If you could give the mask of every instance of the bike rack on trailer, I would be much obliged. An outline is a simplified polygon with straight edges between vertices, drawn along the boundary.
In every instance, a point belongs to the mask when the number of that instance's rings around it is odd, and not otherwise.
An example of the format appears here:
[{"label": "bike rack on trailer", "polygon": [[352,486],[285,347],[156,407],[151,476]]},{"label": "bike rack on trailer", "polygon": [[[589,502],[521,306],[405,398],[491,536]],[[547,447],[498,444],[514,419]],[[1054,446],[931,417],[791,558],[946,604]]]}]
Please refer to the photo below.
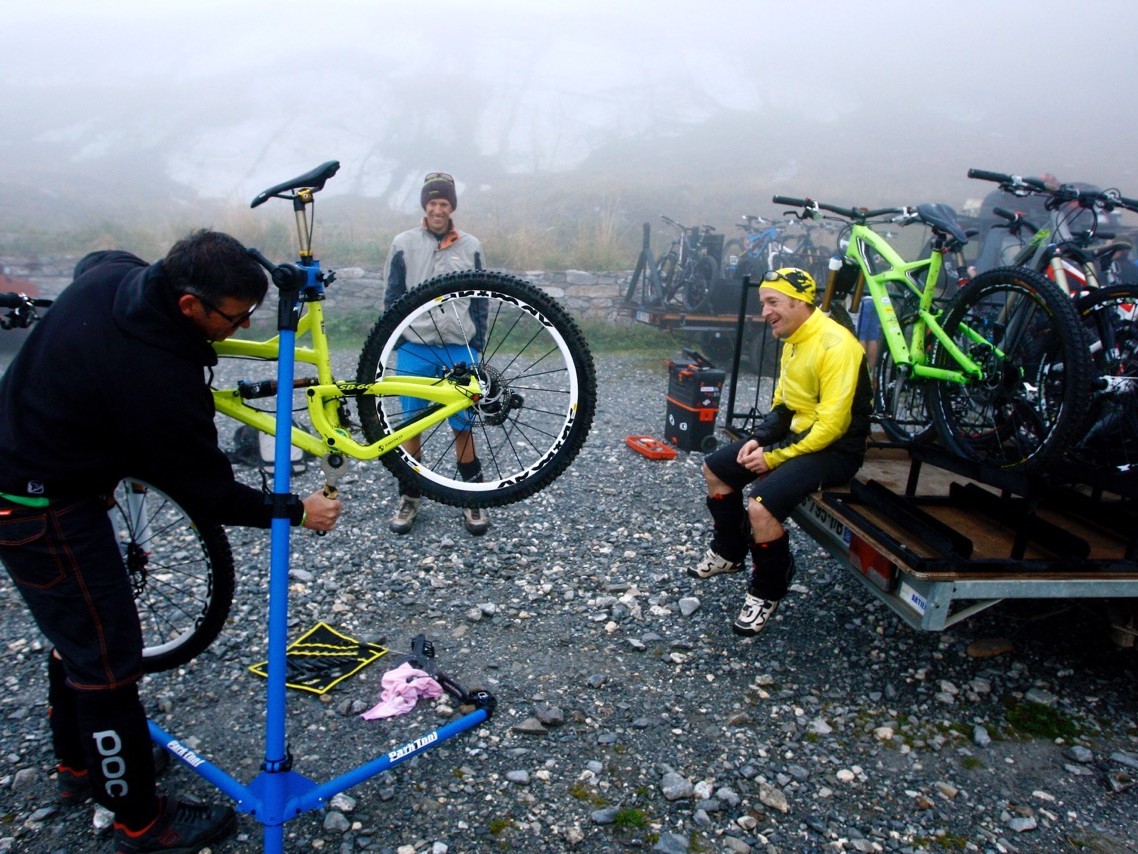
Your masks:
[{"label": "bike rack on trailer", "polygon": [[[290,515],[290,438],[292,422],[291,399],[282,393],[277,400],[271,525],[265,749],[262,771],[246,786],[151,721],[148,725],[152,740],[235,801],[235,808],[256,818],[264,827],[264,852],[283,852],[284,823],[304,812],[321,807],[332,796],[385,771],[486,721],[493,713],[496,699],[485,691],[468,693],[452,680],[439,678],[447,692],[476,707],[460,718],[393,749],[347,773],[320,784],[294,771],[285,729]],[[323,298],[323,285],[316,260],[298,265],[282,265],[272,268],[272,278],[279,291],[278,316],[279,344],[278,389],[293,387],[295,338],[300,316],[302,289],[306,300]],[[344,465],[344,460],[325,459],[325,471],[331,475]]]}]

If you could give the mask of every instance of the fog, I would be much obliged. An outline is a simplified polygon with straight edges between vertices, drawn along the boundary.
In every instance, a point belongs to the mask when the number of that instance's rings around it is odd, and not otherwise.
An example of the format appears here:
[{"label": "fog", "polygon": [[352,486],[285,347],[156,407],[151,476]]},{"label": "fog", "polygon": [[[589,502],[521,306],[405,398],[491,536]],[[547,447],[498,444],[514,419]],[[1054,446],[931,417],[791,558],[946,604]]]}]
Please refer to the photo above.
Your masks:
[{"label": "fog", "polygon": [[444,169],[457,175],[461,199],[484,199],[483,210],[550,206],[550,188],[598,188],[626,226],[660,209],[728,224],[742,211],[769,212],[772,191],[846,204],[963,203],[992,189],[965,178],[969,166],[1097,183],[1138,197],[1133,148],[1138,3],[1119,1],[1084,3],[971,0],[948,2],[659,2],[576,0],[458,2],[196,0],[44,2],[6,7],[0,70],[6,119],[0,129],[0,228],[78,228],[86,218],[147,219],[157,211],[196,210],[207,201],[244,206],[258,190],[334,158],[344,166],[326,192],[406,214],[417,209],[417,187],[425,171]]}]

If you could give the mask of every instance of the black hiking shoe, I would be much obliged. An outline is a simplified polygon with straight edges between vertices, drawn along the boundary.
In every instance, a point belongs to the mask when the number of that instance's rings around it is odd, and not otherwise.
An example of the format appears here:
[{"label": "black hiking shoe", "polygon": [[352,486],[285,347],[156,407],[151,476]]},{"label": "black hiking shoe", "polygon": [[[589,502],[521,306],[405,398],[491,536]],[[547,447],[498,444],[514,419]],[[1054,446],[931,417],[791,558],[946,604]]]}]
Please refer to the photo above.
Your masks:
[{"label": "black hiking shoe", "polygon": [[192,802],[171,797],[159,797],[160,810],[157,817],[143,830],[131,831],[117,822],[114,826],[113,847],[114,854],[143,854],[147,852],[170,852],[174,854],[195,854],[203,848],[228,836],[237,828],[236,814],[231,807]]}]

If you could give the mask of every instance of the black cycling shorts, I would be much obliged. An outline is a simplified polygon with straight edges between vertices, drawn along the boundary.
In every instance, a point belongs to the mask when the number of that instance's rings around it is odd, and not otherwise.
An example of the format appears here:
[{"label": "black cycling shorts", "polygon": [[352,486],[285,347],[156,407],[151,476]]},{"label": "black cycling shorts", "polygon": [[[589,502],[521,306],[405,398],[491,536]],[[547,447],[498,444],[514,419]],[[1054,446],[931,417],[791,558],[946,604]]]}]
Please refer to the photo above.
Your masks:
[{"label": "black cycling shorts", "polygon": [[792,458],[763,475],[757,475],[738,463],[737,456],[746,440],[739,440],[720,448],[705,458],[705,463],[714,474],[735,491],[743,492],[748,484],[754,483],[749,492],[750,497],[762,502],[769,512],[781,522],[787,518],[795,506],[814,491],[847,483],[853,478],[863,462],[863,455],[828,449]]}]

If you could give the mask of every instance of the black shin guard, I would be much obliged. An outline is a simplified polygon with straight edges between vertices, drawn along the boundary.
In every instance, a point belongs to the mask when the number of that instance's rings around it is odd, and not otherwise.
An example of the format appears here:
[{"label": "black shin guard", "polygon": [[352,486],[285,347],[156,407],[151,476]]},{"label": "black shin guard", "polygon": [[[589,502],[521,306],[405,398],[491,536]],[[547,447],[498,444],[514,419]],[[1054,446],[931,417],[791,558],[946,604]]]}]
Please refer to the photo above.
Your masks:
[{"label": "black shin guard", "polygon": [[482,466],[480,460],[476,457],[468,462],[458,461],[457,466],[458,472],[463,481],[477,483],[483,482]]},{"label": "black shin guard", "polygon": [[746,512],[738,492],[732,492],[723,495],[707,496],[706,503],[714,524],[714,533],[711,549],[720,556],[732,561],[740,561],[745,557],[747,550],[747,542],[746,527],[748,523]]},{"label": "black shin guard", "polygon": [[90,778],[92,798],[115,813],[116,820],[133,829],[144,827],[158,812],[153,756],[146,718],[135,683],[106,691],[76,691],[79,731]]},{"label": "black shin guard", "polygon": [[778,539],[764,543],[753,543],[750,548],[753,564],[749,589],[751,594],[760,598],[774,601],[781,600],[786,594],[796,569],[794,559],[790,552],[790,543],[788,534],[784,532]]},{"label": "black shin guard", "polygon": [[49,652],[48,663],[48,689],[49,719],[54,753],[59,764],[77,772],[85,771],[87,763],[79,733],[75,690],[66,684],[66,673],[62,661]]}]

